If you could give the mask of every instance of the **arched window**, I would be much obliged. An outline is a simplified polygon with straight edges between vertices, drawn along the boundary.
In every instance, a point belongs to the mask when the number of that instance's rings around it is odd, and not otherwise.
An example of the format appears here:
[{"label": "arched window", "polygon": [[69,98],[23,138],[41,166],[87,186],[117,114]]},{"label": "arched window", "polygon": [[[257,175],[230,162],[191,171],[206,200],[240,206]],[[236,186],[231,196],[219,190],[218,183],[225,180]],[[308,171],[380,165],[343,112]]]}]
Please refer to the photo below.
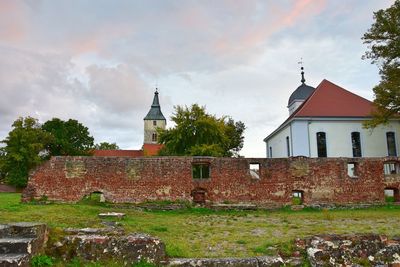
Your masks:
[{"label": "arched window", "polygon": [[316,133],[317,141],[317,149],[318,157],[327,157],[326,139],[326,133],[324,132],[318,132]]},{"label": "arched window", "polygon": [[360,157],[362,156],[361,143],[360,136],[360,132],[352,132],[351,135],[352,149],[353,157]]},{"label": "arched window", "polygon": [[387,142],[388,156],[397,156],[396,144],[395,137],[395,133],[393,132],[387,132],[386,134]]},{"label": "arched window", "polygon": [[290,157],[290,140],[288,135],[286,138],[287,153],[287,156]]},{"label": "arched window", "polygon": [[157,142],[157,133],[153,133],[152,136],[152,140],[153,142]]}]

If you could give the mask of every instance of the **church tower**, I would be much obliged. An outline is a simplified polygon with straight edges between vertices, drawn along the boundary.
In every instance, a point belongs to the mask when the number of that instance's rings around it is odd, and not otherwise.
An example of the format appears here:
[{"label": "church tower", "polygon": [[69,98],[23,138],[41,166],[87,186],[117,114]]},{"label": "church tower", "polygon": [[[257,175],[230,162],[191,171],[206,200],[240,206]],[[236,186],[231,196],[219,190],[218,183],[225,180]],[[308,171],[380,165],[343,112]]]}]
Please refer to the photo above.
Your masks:
[{"label": "church tower", "polygon": [[157,128],[165,129],[166,125],[166,120],[161,111],[161,108],[159,102],[158,94],[158,90],[156,87],[156,90],[154,94],[153,102],[149,111],[147,115],[145,116],[144,121],[144,145],[149,144],[157,144],[158,140]]},{"label": "church tower", "polygon": [[301,84],[291,95],[288,102],[289,115],[293,114],[312,93],[314,92],[315,88],[307,85],[305,83],[304,73],[304,69],[305,68],[301,67]]}]

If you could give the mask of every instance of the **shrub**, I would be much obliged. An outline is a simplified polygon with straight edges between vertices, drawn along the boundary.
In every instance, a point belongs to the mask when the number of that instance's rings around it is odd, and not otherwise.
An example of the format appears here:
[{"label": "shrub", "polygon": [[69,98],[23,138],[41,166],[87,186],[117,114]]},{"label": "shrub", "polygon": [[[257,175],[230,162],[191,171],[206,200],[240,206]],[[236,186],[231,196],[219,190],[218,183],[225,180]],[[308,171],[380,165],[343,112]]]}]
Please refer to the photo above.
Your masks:
[{"label": "shrub", "polygon": [[155,267],[157,266],[144,260],[141,260],[141,261],[137,263],[132,265],[132,267]]},{"label": "shrub", "polygon": [[31,265],[33,267],[38,267],[53,266],[53,262],[52,258],[46,255],[38,255],[33,257],[32,256]]}]

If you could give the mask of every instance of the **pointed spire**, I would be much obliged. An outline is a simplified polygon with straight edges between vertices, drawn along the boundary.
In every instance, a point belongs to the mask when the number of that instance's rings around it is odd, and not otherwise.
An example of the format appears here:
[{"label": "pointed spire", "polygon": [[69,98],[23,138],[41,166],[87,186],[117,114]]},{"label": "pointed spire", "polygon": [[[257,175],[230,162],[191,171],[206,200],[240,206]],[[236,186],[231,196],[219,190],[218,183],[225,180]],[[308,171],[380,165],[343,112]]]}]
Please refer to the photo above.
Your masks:
[{"label": "pointed spire", "polygon": [[154,93],[153,101],[150,109],[144,120],[166,120],[161,111],[161,108],[159,102],[158,92],[158,88],[156,86],[156,89]]},{"label": "pointed spire", "polygon": [[160,106],[159,103],[158,93],[159,95],[158,90],[158,89],[157,86],[154,94],[154,96],[152,106],[153,107],[158,107]]}]

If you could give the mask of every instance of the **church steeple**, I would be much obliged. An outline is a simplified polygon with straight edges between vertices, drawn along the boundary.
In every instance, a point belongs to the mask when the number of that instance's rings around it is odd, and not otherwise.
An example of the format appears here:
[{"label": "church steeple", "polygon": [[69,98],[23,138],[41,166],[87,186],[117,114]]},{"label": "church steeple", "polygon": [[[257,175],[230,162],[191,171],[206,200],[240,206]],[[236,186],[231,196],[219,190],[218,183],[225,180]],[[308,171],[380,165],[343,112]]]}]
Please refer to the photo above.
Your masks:
[{"label": "church steeple", "polygon": [[159,93],[157,87],[156,90],[154,94],[153,101],[150,109],[146,116],[144,118],[144,144],[157,144],[158,140],[157,130],[158,128],[165,129],[166,125],[166,120],[163,114],[162,113],[159,101],[159,96],[158,98]]},{"label": "church steeple", "polygon": [[[301,67],[301,84],[291,95],[289,99],[288,104],[289,114],[291,115],[312,93],[315,89],[314,87],[309,86],[305,84],[304,69],[303,65]],[[299,63],[300,65],[304,64],[303,63],[302,59]]]},{"label": "church steeple", "polygon": [[150,109],[148,113],[145,117],[144,120],[166,120],[161,111],[161,107],[160,107],[158,94],[158,90],[156,87],[156,90],[154,94],[153,101]]}]

